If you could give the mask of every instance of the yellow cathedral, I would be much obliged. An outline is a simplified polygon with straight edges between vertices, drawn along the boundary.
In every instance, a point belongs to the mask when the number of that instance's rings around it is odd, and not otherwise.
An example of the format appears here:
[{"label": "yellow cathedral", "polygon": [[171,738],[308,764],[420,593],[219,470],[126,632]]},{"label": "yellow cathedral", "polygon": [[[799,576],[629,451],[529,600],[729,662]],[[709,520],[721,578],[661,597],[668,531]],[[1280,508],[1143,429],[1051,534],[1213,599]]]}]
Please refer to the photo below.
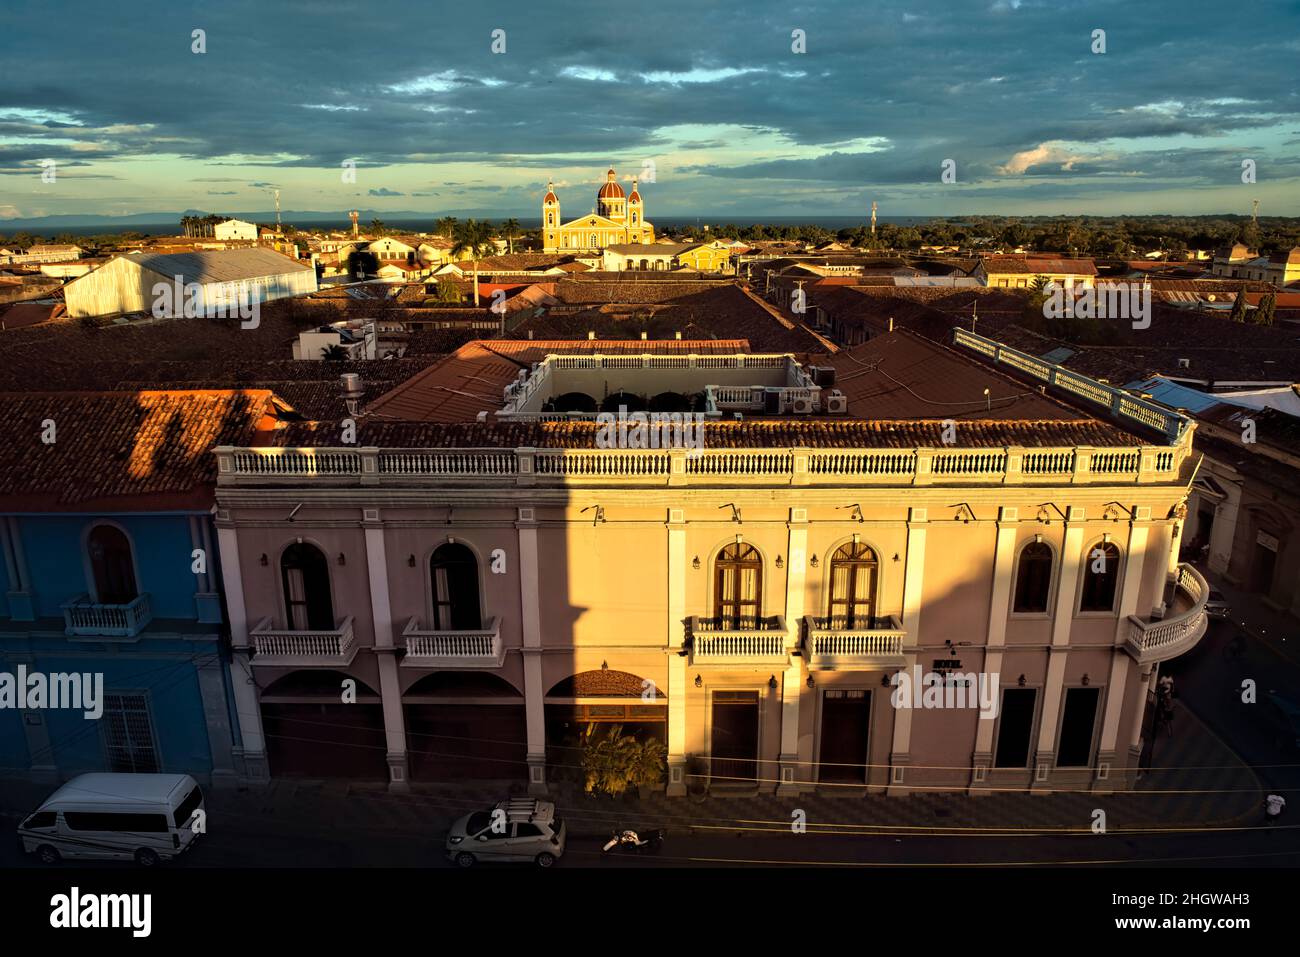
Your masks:
[{"label": "yellow cathedral", "polygon": [[542,232],[545,253],[579,253],[602,252],[606,247],[623,244],[652,243],[654,239],[653,225],[645,220],[643,203],[637,187],[637,180],[633,177],[631,193],[625,197],[623,189],[616,180],[616,171],[611,167],[597,195],[597,205],[591,213],[568,222],[562,222],[559,201],[550,181],[542,205]]}]

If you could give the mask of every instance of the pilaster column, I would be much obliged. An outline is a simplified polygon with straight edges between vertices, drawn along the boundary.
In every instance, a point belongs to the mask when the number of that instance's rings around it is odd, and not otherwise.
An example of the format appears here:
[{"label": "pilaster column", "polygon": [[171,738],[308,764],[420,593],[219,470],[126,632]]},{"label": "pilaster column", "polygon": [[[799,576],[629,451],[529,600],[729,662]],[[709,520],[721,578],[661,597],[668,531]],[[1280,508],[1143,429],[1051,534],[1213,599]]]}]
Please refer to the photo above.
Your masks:
[{"label": "pilaster column", "polygon": [[205,657],[195,662],[200,694],[208,735],[212,766],[211,775],[213,787],[232,787],[237,783],[232,732],[223,676],[225,664],[219,655]]},{"label": "pilaster column", "polygon": [[9,587],[6,597],[11,619],[17,621],[35,621],[33,599],[30,580],[21,539],[21,531],[19,519],[13,516],[0,517],[0,549],[3,553]]},{"label": "pilaster column", "polygon": [[409,762],[400,681],[394,639],[384,528],[378,508],[363,508],[363,522],[375,651],[379,672],[380,690],[386,737],[386,758],[390,775],[389,790],[409,790]]},{"label": "pilaster column", "polygon": [[[916,647],[920,640],[920,621],[928,514],[926,508],[909,508],[904,583],[902,622],[905,633],[904,644],[907,659],[905,667],[910,675],[916,663]],[[905,780],[905,768],[910,762],[910,739],[912,708],[902,707],[894,710],[894,725],[890,761],[890,778],[886,794],[900,796],[910,793]]]},{"label": "pilaster column", "polygon": [[1128,616],[1136,614],[1149,536],[1149,527],[1130,521],[1118,604],[1118,619],[1102,724],[1093,789],[1106,793],[1113,791],[1112,770],[1118,756],[1117,750],[1127,679],[1131,666],[1131,661],[1124,649],[1130,626]]},{"label": "pilaster column", "polygon": [[1061,561],[1053,607],[1052,644],[1049,655],[1031,791],[1050,791],[1050,776],[1054,767],[1056,748],[1056,731],[1063,696],[1065,671],[1075,609],[1084,530],[1085,510],[1079,507],[1068,507],[1063,538]]},{"label": "pilaster column", "polygon": [[249,781],[265,781],[269,776],[258,693],[249,662],[249,633],[238,542],[237,530],[230,522],[228,512],[218,514],[217,540],[227,604],[232,645],[231,678],[241,743],[234,751],[236,766],[242,766],[242,776]]},{"label": "pilaster column", "polygon": [[[781,734],[777,795],[794,795],[801,792],[799,769],[799,737],[804,687],[802,676],[802,658],[792,654],[782,677]],[[805,508],[790,508],[788,535],[785,615],[788,629],[788,646],[794,650],[798,645],[806,593],[807,512]]]},{"label": "pilaster column", "polygon": [[526,760],[529,768],[529,793],[540,796],[547,794],[544,701],[540,607],[537,527],[534,508],[519,508],[516,525],[519,549],[520,600],[527,736]]},{"label": "pilaster column", "polygon": [[668,775],[667,794],[672,797],[685,796],[687,789],[685,778],[686,768],[686,659],[683,654],[686,592],[686,531],[683,509],[669,509],[667,528],[668,591],[665,645],[667,650],[668,694]]},{"label": "pilaster column", "polygon": [[[1018,509],[1003,506],[1000,510],[995,540],[993,576],[984,665],[984,674],[1001,675],[1005,634],[1012,594],[1017,529]],[[984,781],[993,759],[994,720],[978,720],[976,741],[972,759],[972,776],[969,790],[974,794],[980,790],[977,785]]]}]

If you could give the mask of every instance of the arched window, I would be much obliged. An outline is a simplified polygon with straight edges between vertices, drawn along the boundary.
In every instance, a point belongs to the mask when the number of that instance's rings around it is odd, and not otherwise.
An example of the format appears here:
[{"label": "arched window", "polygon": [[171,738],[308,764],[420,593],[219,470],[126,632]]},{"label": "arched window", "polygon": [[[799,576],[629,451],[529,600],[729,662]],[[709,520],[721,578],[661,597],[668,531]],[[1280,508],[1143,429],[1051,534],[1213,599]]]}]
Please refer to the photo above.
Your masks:
[{"label": "arched window", "polygon": [[1111,543],[1100,543],[1090,549],[1085,558],[1085,569],[1080,610],[1084,612],[1108,612],[1113,610],[1118,579],[1120,556],[1118,548]]},{"label": "arched window", "polygon": [[1031,542],[1022,549],[1016,579],[1013,608],[1014,612],[1043,613],[1048,610],[1050,585],[1052,576],[1053,554],[1049,546],[1040,542]]},{"label": "arched window", "polygon": [[432,555],[430,568],[433,617],[433,628],[439,630],[475,630],[482,627],[480,606],[477,561],[473,552],[463,544],[447,543],[438,547]]},{"label": "arched window", "polygon": [[117,527],[110,525],[98,525],[90,531],[87,542],[95,591],[95,601],[101,604],[128,604],[138,596],[131,546],[127,536]]},{"label": "arched window", "polygon": [[285,599],[287,627],[292,630],[332,630],[335,626],[327,561],[321,550],[308,543],[295,543],[286,549],[281,558],[282,581]]},{"label": "arched window", "polygon": [[830,591],[829,614],[833,621],[832,627],[852,628],[863,626],[870,627],[874,617],[878,563],[874,551],[864,544],[850,543],[842,546],[832,556],[830,566]]},{"label": "arched window", "polygon": [[719,552],[715,565],[715,616],[723,627],[741,628],[753,625],[761,611],[762,568],[761,557],[753,546],[742,543],[734,543],[726,546]]}]

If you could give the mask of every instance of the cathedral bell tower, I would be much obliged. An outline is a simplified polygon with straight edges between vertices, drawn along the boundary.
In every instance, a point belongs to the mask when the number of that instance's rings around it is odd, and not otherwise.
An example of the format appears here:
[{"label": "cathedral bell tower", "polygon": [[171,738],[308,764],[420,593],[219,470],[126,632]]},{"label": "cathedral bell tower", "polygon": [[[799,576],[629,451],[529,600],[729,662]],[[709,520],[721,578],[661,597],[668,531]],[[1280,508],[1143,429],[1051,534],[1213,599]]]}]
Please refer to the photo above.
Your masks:
[{"label": "cathedral bell tower", "polygon": [[548,179],[547,190],[542,205],[542,226],[543,244],[545,252],[555,252],[558,248],[559,227],[561,223],[560,214],[560,204],[553,188],[553,182]]}]

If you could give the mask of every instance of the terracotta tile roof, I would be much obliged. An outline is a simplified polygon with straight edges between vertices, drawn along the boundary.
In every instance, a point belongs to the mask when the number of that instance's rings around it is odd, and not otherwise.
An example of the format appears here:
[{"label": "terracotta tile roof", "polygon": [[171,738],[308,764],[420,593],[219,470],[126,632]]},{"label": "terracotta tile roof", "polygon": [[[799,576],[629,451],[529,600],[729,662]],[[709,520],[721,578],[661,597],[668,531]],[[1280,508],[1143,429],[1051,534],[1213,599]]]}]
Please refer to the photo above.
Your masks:
[{"label": "terracotta tile roof", "polygon": [[63,315],[65,308],[64,303],[31,303],[25,302],[12,305],[7,309],[0,309],[0,330],[17,329],[35,325]]},{"label": "terracotta tile roof", "polygon": [[994,255],[980,258],[980,263],[987,273],[1000,274],[1012,273],[1033,275],[1040,274],[1053,274],[1096,275],[1097,271],[1094,262],[1090,259],[1075,260],[1042,258],[1016,255]]},{"label": "terracotta tile roof", "polygon": [[[837,373],[835,387],[848,397],[849,415],[866,419],[939,419],[1001,421],[1046,420],[1086,420],[1091,417],[1064,403],[1055,401],[974,359],[908,331],[881,334],[856,347],[814,360],[815,364],[833,366]],[[991,407],[983,393],[988,388]]]},{"label": "terracotta tile roof", "polygon": [[[0,508],[17,511],[54,511],[78,509],[133,509],[202,508],[211,505],[216,466],[209,450],[220,444],[247,444],[265,441],[274,422],[266,415],[272,394],[267,390],[225,390],[209,391],[68,392],[29,394],[0,393],[0,417],[8,434],[0,445]],[[44,420],[54,420],[55,441],[47,445],[41,441]]]}]

